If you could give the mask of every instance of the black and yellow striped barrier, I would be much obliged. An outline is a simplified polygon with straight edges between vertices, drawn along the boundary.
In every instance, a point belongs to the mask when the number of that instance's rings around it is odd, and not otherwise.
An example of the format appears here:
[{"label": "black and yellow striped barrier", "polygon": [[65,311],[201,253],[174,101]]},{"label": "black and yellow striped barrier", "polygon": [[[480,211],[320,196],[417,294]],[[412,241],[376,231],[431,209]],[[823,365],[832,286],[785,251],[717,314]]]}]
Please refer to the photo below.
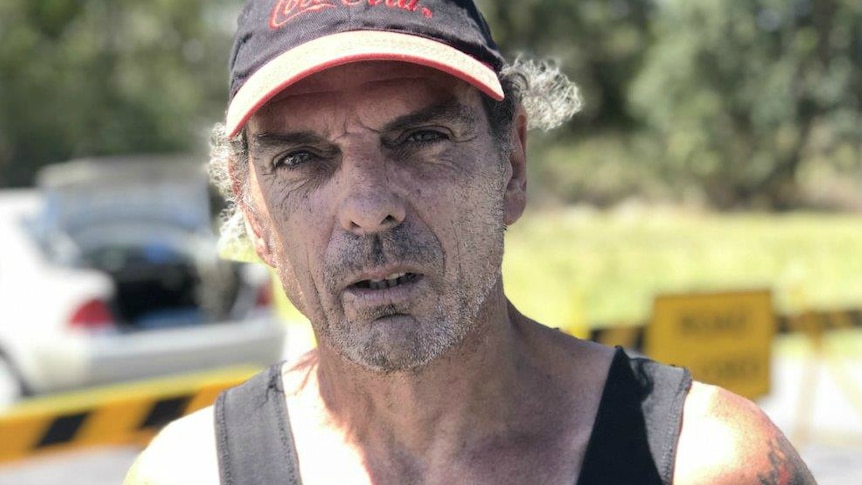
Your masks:
[{"label": "black and yellow striped barrier", "polygon": [[[843,329],[862,328],[862,309],[843,309],[841,310],[818,310],[789,315],[776,315],[777,332],[781,334],[796,333],[819,333]],[[645,339],[646,322],[640,322],[630,323],[623,323],[605,324],[598,328],[590,329],[589,339],[610,346],[618,345],[632,350],[643,350]]]},{"label": "black and yellow striped barrier", "polygon": [[777,317],[778,331],[781,333],[808,333],[815,332],[820,333],[828,331],[855,328],[862,328],[862,309],[842,309],[840,310],[827,310],[809,311],[794,315],[780,315]]},{"label": "black and yellow striped barrier", "polygon": [[221,391],[242,382],[260,369],[251,367],[241,367],[144,381],[24,401],[0,415],[0,463],[40,454],[84,447],[147,443],[167,422],[212,404]]},{"label": "black and yellow striped barrier", "polygon": [[591,329],[589,335],[590,340],[609,346],[620,346],[627,349],[636,350],[642,350],[643,348],[646,323],[625,323],[605,324],[601,327]]}]

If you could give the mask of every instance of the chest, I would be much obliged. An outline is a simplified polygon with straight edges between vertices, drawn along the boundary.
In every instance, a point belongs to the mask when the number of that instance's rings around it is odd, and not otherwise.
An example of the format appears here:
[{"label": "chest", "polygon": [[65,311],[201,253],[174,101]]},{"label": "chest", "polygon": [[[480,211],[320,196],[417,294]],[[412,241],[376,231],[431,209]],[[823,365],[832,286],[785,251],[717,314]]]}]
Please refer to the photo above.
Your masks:
[{"label": "chest", "polygon": [[554,484],[573,484],[577,482],[589,438],[589,431],[578,430],[552,435],[532,435],[528,434],[497,439],[444,456],[435,453],[415,454],[392,449],[377,449],[352,445],[337,433],[321,432],[306,434],[300,426],[295,435],[299,468],[303,484],[346,483],[377,485],[410,483],[429,485],[459,483],[504,485],[531,483]]}]

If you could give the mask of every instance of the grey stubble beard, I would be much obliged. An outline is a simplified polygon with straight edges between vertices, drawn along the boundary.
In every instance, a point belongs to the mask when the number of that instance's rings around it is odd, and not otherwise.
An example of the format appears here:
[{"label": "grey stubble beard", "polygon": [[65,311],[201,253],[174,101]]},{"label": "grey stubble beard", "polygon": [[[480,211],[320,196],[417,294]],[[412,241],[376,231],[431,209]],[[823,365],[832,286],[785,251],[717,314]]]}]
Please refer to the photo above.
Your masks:
[{"label": "grey stubble beard", "polygon": [[[404,315],[411,310],[387,306],[379,307],[371,314],[362,315],[360,320],[352,320],[344,316],[341,322],[326,322],[319,330],[319,340],[323,340],[339,354],[351,362],[378,373],[413,371],[423,368],[462,343],[477,327],[479,313],[501,278],[500,268],[503,227],[493,236],[500,239],[491,241],[493,257],[485,261],[482,267],[483,279],[468,286],[479,291],[469,291],[462,287],[463,280],[456,282],[457,288],[441,289],[441,294],[452,293],[454,298],[442,298],[436,302],[429,318],[413,321],[408,338],[402,339],[396,352],[387,347],[386,334],[378,333],[373,327],[376,319]],[[417,236],[406,227],[399,226],[389,233],[370,236],[368,240],[355,240],[346,244],[346,248],[338,258],[339,262],[327,265],[327,271],[347,271],[366,264],[383,264],[388,258],[422,263],[429,267],[442,267],[442,250],[438,240],[431,236]],[[328,282],[326,287],[333,288],[335,282]],[[447,306],[444,301],[454,303]]]}]

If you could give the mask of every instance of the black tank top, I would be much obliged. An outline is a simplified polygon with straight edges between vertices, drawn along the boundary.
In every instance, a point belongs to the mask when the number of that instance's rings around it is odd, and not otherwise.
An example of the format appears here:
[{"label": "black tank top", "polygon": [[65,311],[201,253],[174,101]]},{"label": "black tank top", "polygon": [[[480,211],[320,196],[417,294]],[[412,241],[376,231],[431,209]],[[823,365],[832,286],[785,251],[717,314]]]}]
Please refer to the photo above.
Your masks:
[{"label": "black tank top", "polygon": [[[663,365],[644,358],[630,358],[618,347],[612,361],[579,477],[573,477],[572,483],[579,485],[671,485],[673,468],[685,397],[691,384],[691,377],[685,369]],[[286,408],[281,373],[281,364],[277,364],[241,385],[223,392],[216,401],[214,415],[221,485],[301,485],[298,461]]]}]

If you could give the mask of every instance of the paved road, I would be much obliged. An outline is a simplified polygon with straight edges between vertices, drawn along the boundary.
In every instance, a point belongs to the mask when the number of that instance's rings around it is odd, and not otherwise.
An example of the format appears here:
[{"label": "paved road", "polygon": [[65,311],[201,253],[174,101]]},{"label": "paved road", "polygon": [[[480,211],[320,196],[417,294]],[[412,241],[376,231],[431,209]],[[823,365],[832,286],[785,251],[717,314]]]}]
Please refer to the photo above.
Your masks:
[{"label": "paved road", "polygon": [[0,485],[119,485],[139,450],[133,447],[120,447],[84,452],[66,453],[59,455],[29,460],[0,466]]},{"label": "paved road", "polygon": [[[794,355],[777,357],[773,365],[773,393],[759,403],[773,420],[797,445],[820,485],[850,485],[862,483],[862,402],[853,402],[855,390],[862,396],[862,360],[845,360],[829,365],[822,363],[811,367],[805,356],[793,351]],[[138,451],[135,447],[122,447],[75,453],[70,453],[4,465],[0,465],[0,485],[115,485],[119,484]],[[834,369],[844,369],[843,374]]]}]

